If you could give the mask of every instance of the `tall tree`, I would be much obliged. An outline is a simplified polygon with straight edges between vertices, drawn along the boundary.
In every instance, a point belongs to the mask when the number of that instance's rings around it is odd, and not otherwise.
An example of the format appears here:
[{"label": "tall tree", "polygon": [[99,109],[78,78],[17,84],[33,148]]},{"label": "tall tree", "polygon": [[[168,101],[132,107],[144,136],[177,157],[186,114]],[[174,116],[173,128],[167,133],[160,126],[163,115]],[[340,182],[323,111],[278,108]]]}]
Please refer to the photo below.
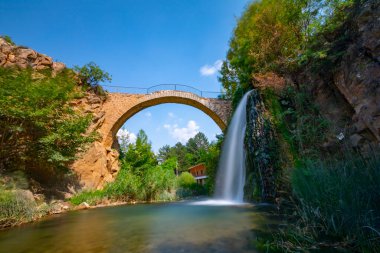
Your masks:
[{"label": "tall tree", "polygon": [[137,136],[135,145],[132,143],[128,145],[128,148],[125,154],[124,158],[124,162],[130,165],[134,173],[139,174],[143,174],[147,167],[156,165],[157,163],[155,156],[152,150],[151,145],[146,134],[143,130],[140,130]]}]

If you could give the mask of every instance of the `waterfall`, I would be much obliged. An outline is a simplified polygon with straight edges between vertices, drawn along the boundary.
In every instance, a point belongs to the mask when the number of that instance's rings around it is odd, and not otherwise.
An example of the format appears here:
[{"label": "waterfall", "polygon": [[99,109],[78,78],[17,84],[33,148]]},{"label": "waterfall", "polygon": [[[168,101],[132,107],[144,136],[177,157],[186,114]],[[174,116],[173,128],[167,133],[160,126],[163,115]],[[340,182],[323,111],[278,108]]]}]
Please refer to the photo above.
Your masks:
[{"label": "waterfall", "polygon": [[244,143],[246,124],[246,111],[247,99],[250,92],[248,92],[242,98],[235,112],[229,125],[227,133],[225,137],[219,162],[215,191],[215,198],[219,200],[242,203],[244,195],[244,189],[246,170],[245,164],[246,156],[244,147]]}]

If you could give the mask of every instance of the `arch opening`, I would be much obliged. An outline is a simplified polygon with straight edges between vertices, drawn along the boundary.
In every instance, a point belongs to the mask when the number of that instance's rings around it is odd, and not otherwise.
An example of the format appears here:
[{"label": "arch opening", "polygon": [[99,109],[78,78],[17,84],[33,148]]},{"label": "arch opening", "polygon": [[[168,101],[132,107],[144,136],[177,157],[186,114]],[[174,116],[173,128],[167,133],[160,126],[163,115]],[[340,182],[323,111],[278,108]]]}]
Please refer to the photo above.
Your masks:
[{"label": "arch opening", "polygon": [[[190,93],[180,92],[175,92],[179,94],[172,94],[174,92],[170,90],[171,94],[165,95],[157,96],[157,94],[139,95],[139,96],[134,103],[129,103],[126,107],[124,102],[117,106],[117,100],[113,102],[114,108],[109,108],[118,112],[114,118],[114,122],[109,122],[109,129],[107,134],[105,137],[104,144],[110,148],[116,139],[116,134],[126,121],[139,112],[145,109],[162,104],[181,104],[190,106],[201,111],[210,117],[223,132],[226,128],[226,122],[230,112],[230,102],[228,101],[216,99],[209,99],[201,98]],[[135,95],[126,95],[124,99],[127,100]],[[120,98],[123,94],[113,94]]]}]

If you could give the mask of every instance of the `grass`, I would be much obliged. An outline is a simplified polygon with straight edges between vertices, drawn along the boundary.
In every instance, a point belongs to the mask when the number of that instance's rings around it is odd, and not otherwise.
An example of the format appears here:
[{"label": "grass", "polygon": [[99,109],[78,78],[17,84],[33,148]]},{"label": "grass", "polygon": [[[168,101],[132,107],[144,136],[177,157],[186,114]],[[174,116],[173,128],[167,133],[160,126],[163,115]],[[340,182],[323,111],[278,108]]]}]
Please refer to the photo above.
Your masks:
[{"label": "grass", "polygon": [[308,252],[312,250],[333,250],[345,252],[380,252],[380,157],[375,155],[371,157],[361,157],[357,154],[352,154],[339,161],[324,162],[320,161],[307,161],[301,166],[293,171],[292,180],[294,211],[289,217],[289,225],[279,233],[275,235],[274,243],[277,248],[287,252]]},{"label": "grass", "polygon": [[29,222],[36,218],[39,214],[36,203],[33,199],[29,198],[24,191],[16,190],[0,190],[0,228],[4,228],[6,227],[18,225],[22,223]]}]

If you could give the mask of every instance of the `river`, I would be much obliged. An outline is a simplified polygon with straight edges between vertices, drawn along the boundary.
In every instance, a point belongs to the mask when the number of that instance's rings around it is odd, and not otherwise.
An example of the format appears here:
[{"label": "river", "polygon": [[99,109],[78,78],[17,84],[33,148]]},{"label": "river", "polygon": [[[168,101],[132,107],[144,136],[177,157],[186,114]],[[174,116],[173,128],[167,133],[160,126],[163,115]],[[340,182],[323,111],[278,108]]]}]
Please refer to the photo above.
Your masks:
[{"label": "river", "polygon": [[256,252],[254,247],[255,231],[266,230],[269,220],[269,214],[252,205],[236,206],[217,206],[195,205],[190,202],[177,202],[173,203],[147,204],[128,205],[113,207],[109,207],[70,212],[59,215],[47,217],[41,221],[5,230],[0,232],[0,253],[46,253],[50,252],[59,253],[93,252],[100,253],[143,252],[172,253],[187,252],[191,253],[200,252],[210,253],[239,252]]}]

